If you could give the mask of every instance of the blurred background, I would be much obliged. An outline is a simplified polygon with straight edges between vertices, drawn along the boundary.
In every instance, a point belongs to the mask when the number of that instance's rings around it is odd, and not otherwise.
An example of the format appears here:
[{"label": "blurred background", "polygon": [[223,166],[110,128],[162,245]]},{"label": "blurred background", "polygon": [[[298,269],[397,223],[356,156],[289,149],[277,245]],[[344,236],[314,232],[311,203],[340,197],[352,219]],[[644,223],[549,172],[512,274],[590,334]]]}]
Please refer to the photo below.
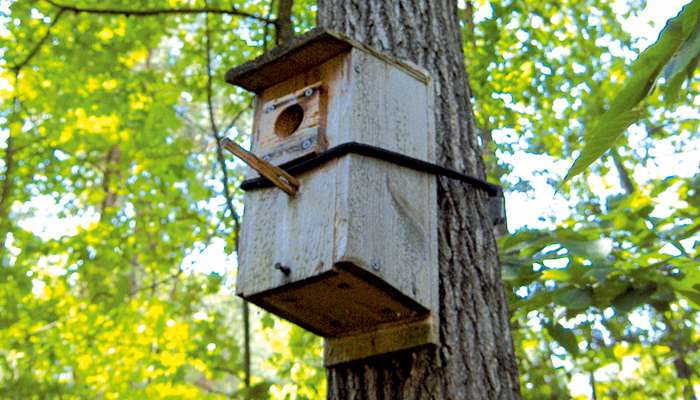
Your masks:
[{"label": "blurred background", "polygon": [[[286,28],[297,34],[314,27],[316,4],[306,0],[140,0],[0,0],[0,398],[236,398],[325,399],[322,340],[235,297],[236,241],[243,205],[239,188],[245,167],[217,145],[225,135],[248,147],[251,118],[251,95],[223,82],[224,71],[273,48]],[[503,276],[507,287],[524,398],[696,398],[700,393],[698,337],[700,302],[700,75],[687,79],[673,99],[655,92],[643,104],[643,119],[629,128],[617,146],[583,174],[561,186],[562,179],[581,149],[584,128],[604,111],[629,74],[631,64],[688,1],[576,0],[551,1],[463,0],[459,2],[467,71],[489,179],[505,187],[509,233],[500,239]]]}]

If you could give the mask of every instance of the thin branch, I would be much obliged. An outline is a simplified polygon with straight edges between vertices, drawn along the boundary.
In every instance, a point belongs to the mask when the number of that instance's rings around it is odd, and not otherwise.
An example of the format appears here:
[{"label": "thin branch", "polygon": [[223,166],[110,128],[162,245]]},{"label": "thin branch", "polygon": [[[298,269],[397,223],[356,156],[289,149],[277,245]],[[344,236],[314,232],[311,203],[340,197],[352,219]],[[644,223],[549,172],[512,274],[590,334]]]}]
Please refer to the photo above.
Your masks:
[{"label": "thin branch", "polygon": [[474,9],[473,2],[469,0],[465,2],[464,17],[467,28],[468,36],[468,40],[471,41],[474,39],[475,32]]},{"label": "thin branch", "polygon": [[[635,184],[632,180],[617,151],[613,149],[610,153],[612,157],[614,165],[619,175],[621,185],[627,195],[633,194],[636,190]],[[657,231],[658,237],[674,247],[685,257],[692,258],[687,252],[680,242],[664,235],[662,231]],[[646,220],[651,223],[656,231],[656,223],[647,218]]]},{"label": "thin branch", "polygon": [[211,385],[208,381],[196,380],[192,382],[196,386],[204,390],[209,393],[218,394],[223,396],[227,398],[231,398],[235,393],[231,394],[221,390],[216,389],[213,387]]},{"label": "thin branch", "polygon": [[118,198],[117,195],[113,189],[112,179],[116,176],[118,181],[120,178],[120,172],[118,168],[113,165],[119,164],[121,160],[121,150],[118,144],[114,144],[109,148],[104,161],[105,164],[102,177],[102,189],[105,196],[101,203],[100,210],[100,221],[103,221],[107,214],[107,210],[112,208],[116,203]]},{"label": "thin branch", "polygon": [[231,191],[229,185],[229,179],[228,172],[226,168],[224,153],[223,148],[220,142],[222,138],[215,119],[214,112],[213,97],[212,80],[211,55],[211,32],[209,26],[209,14],[206,14],[206,30],[205,34],[206,48],[207,87],[206,88],[208,112],[211,127],[212,135],[215,141],[217,153],[217,159],[223,175],[222,181],[224,188],[224,194],[227,207],[234,221],[234,225],[240,224],[240,218],[233,205]]},{"label": "thin branch", "polygon": [[229,368],[222,366],[211,366],[211,368],[212,370],[224,372],[234,376],[237,376],[239,371]]},{"label": "thin branch", "polygon": [[[12,181],[12,177],[15,161],[15,156],[14,139],[12,135],[12,129],[10,124],[10,127],[7,138],[5,152],[3,160],[5,170],[0,191],[0,265],[1,267],[5,249],[5,240],[7,233],[10,229],[9,209],[11,203],[9,200],[13,188]],[[20,103],[19,94],[19,70],[14,70],[14,90],[12,110],[13,116],[17,115]]]},{"label": "thin branch", "polygon": [[21,61],[9,69],[14,70],[12,71],[18,72],[25,66],[29,63],[32,58],[36,55],[51,34],[51,30],[56,24],[58,22],[65,11],[64,9],[60,9],[56,14],[51,22],[48,27],[44,35],[35,45],[30,51],[28,55]]},{"label": "thin branch", "polygon": [[229,123],[221,132],[225,134],[225,133],[229,131],[236,125],[238,121],[246,111],[247,111],[251,108],[251,104],[248,104],[243,108],[233,117]]},{"label": "thin branch", "polygon": [[[264,25],[263,30],[263,52],[267,52],[268,48],[269,23]],[[275,0],[271,0],[269,6],[268,12],[267,14],[267,18],[270,19],[273,11],[274,7]]]},{"label": "thin branch", "polygon": [[[217,153],[217,157],[222,173],[222,180],[227,207],[234,221],[235,245],[236,255],[239,255],[238,249],[240,226],[240,218],[233,205],[232,196],[229,186],[229,179],[224,156],[223,148],[221,142],[222,137],[215,121],[214,112],[212,82],[211,51],[211,32],[209,22],[209,14],[205,14],[205,21],[206,57],[207,79],[207,85],[206,89],[208,112],[213,137],[215,141]],[[249,308],[247,302],[243,300],[244,338],[244,381],[246,389],[250,387],[251,368],[250,357],[250,325]],[[244,113],[241,111],[232,124]]]},{"label": "thin branch", "polygon": [[106,15],[115,15],[144,17],[165,15],[188,14],[202,14],[200,13],[232,15],[249,18],[266,23],[274,23],[274,21],[245,11],[242,11],[232,6],[230,9],[214,8],[207,7],[201,8],[157,8],[141,10],[135,9],[113,8],[103,8],[83,7],[58,3],[54,0],[45,0],[46,2],[59,9],[76,13],[84,13]]},{"label": "thin branch", "polygon": [[132,297],[137,293],[143,291],[149,290],[154,291],[162,284],[166,283],[170,281],[177,280],[181,276],[183,271],[181,262],[177,271],[173,273],[162,279],[155,281],[148,285],[136,288],[128,295]]}]

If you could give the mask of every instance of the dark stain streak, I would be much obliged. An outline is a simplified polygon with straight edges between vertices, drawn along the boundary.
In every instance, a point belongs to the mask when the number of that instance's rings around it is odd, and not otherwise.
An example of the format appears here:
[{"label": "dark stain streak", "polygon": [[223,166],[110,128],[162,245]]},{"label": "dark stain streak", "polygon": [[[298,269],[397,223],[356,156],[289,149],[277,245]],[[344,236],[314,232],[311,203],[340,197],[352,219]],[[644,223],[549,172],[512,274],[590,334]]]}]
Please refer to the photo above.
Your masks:
[{"label": "dark stain streak", "polygon": [[421,217],[421,213],[413,207],[410,203],[403,195],[401,191],[387,174],[386,181],[386,185],[392,199],[392,201],[399,213],[405,220],[409,222],[409,238],[410,242],[414,243],[421,248],[426,247],[425,238],[426,236],[423,222]]}]

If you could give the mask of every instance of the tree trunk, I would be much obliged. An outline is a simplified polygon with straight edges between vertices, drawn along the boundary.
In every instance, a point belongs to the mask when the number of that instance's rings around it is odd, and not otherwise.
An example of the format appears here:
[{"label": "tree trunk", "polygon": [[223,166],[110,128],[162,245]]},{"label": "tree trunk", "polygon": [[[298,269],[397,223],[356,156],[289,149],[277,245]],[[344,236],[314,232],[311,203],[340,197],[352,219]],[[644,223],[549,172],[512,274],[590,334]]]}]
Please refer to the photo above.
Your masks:
[{"label": "tree trunk", "polygon": [[278,11],[278,16],[275,23],[276,27],[276,44],[282,44],[292,39],[294,35],[292,20],[292,16],[293,0],[279,0]]},{"label": "tree trunk", "polygon": [[[501,280],[497,250],[487,210],[485,193],[458,182],[440,178],[438,182],[440,290],[440,345],[328,369],[328,391],[330,399],[510,399],[519,397],[519,384],[505,296]],[[456,2],[449,0],[403,0],[392,2],[381,0],[358,0],[346,1],[318,0],[318,25],[346,33],[357,40],[400,58],[407,59],[429,70],[434,78],[438,159],[440,164],[477,176],[484,176],[484,167],[476,137],[467,83]]]}]

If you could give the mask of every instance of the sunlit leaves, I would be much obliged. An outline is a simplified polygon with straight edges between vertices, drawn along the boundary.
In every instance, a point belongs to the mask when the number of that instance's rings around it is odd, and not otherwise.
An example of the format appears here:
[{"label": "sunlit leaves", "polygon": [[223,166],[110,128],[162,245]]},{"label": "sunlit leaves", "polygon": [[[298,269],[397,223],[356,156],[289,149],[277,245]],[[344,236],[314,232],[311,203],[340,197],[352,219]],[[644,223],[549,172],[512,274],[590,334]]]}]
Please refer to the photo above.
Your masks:
[{"label": "sunlit leaves", "polygon": [[[0,396],[85,398],[232,397],[322,398],[325,391],[320,340],[254,308],[252,388],[244,389],[241,303],[232,296],[233,256],[219,274],[199,271],[221,261],[210,256],[194,268],[189,262],[217,245],[230,255],[235,247],[231,218],[221,201],[221,172],[215,164],[206,106],[203,15],[136,17],[63,13],[45,42],[16,80],[9,67],[22,61],[55,21],[57,11],[46,2],[15,1],[1,30],[2,68],[0,75],[0,155],[5,156],[8,133],[16,144],[9,215],[0,225],[8,247],[0,256]],[[697,369],[699,285],[697,268],[700,245],[700,176],[645,176],[659,157],[681,158],[698,134],[698,118],[691,115],[677,120],[654,95],[632,107],[653,86],[649,80],[637,79],[620,103],[606,101],[635,74],[663,75],[664,102],[676,94],[693,109],[699,87],[696,76],[682,86],[697,61],[698,27],[681,29],[687,37],[668,58],[673,46],[653,47],[654,56],[629,70],[636,47],[619,22],[644,6],[631,1],[621,14],[616,0],[569,0],[557,2],[493,0],[472,2],[479,18],[464,24],[465,50],[477,120],[492,178],[500,179],[512,169],[503,156],[527,152],[568,159],[580,151],[583,126],[599,130],[598,154],[617,135],[621,162],[635,181],[634,193],[615,192],[618,176],[609,162],[587,169],[588,178],[602,178],[609,195],[581,179],[562,189],[575,200],[570,216],[557,216],[558,226],[542,231],[523,229],[502,239],[503,278],[510,285],[509,300],[525,398],[567,398],[573,374],[594,374],[599,397],[681,397],[686,379],[679,379],[678,359]],[[222,82],[223,71],[272,47],[274,28],[244,18],[211,15],[215,115],[222,132],[244,142],[251,126],[247,115],[232,123],[251,98]],[[73,0],[74,4],[103,8],[198,7],[205,1],[145,0],[141,2]],[[209,0],[210,7],[237,7],[258,15],[274,15],[269,1]],[[314,1],[294,1],[295,30],[303,30],[314,25]],[[660,156],[654,153],[656,144],[672,135],[679,139]],[[70,227],[56,237],[42,233],[43,225]],[[242,174],[239,164],[228,163],[233,187]],[[535,186],[521,179],[518,188],[530,193]],[[600,120],[606,110],[627,110]],[[240,193],[234,192],[234,203],[240,207]],[[14,108],[13,96],[20,98],[20,109]],[[540,170],[554,182],[553,171]]]},{"label": "sunlit leaves", "polygon": [[576,336],[572,331],[565,328],[560,324],[556,323],[557,324],[547,324],[546,328],[548,332],[553,339],[563,347],[570,353],[577,356],[579,351],[578,346],[578,342]]},{"label": "sunlit leaves", "polygon": [[[203,44],[203,14],[139,18],[64,12],[39,50],[20,71],[18,82],[7,68],[23,60],[48,29],[57,10],[48,3],[12,2],[9,32],[3,40],[2,124],[14,140],[11,204],[11,246],[6,250],[0,245],[0,280],[0,349],[12,349],[12,354],[0,350],[0,396],[91,398],[219,397],[243,392],[240,303],[232,297],[230,270],[208,274],[192,268],[189,260],[219,237],[231,247],[235,238],[230,218],[214,199],[219,191],[209,126],[203,114],[206,74]],[[222,127],[245,133],[246,117],[229,127],[230,118],[248,105],[246,101],[220,79],[225,69],[259,52],[259,42],[242,40],[243,35],[261,36],[261,26],[253,30],[249,21],[237,20],[232,31],[232,17],[218,16],[213,34],[216,114]],[[137,4],[120,2],[75,2],[86,7],[162,7],[164,2],[152,0]],[[254,396],[259,397],[270,384],[254,365]],[[260,15],[267,10],[268,2],[246,3]],[[50,225],[61,234],[40,236],[43,225]],[[230,2],[211,2],[212,6],[231,6]],[[31,218],[35,209],[46,219]],[[12,98],[18,95],[19,109]]]}]

